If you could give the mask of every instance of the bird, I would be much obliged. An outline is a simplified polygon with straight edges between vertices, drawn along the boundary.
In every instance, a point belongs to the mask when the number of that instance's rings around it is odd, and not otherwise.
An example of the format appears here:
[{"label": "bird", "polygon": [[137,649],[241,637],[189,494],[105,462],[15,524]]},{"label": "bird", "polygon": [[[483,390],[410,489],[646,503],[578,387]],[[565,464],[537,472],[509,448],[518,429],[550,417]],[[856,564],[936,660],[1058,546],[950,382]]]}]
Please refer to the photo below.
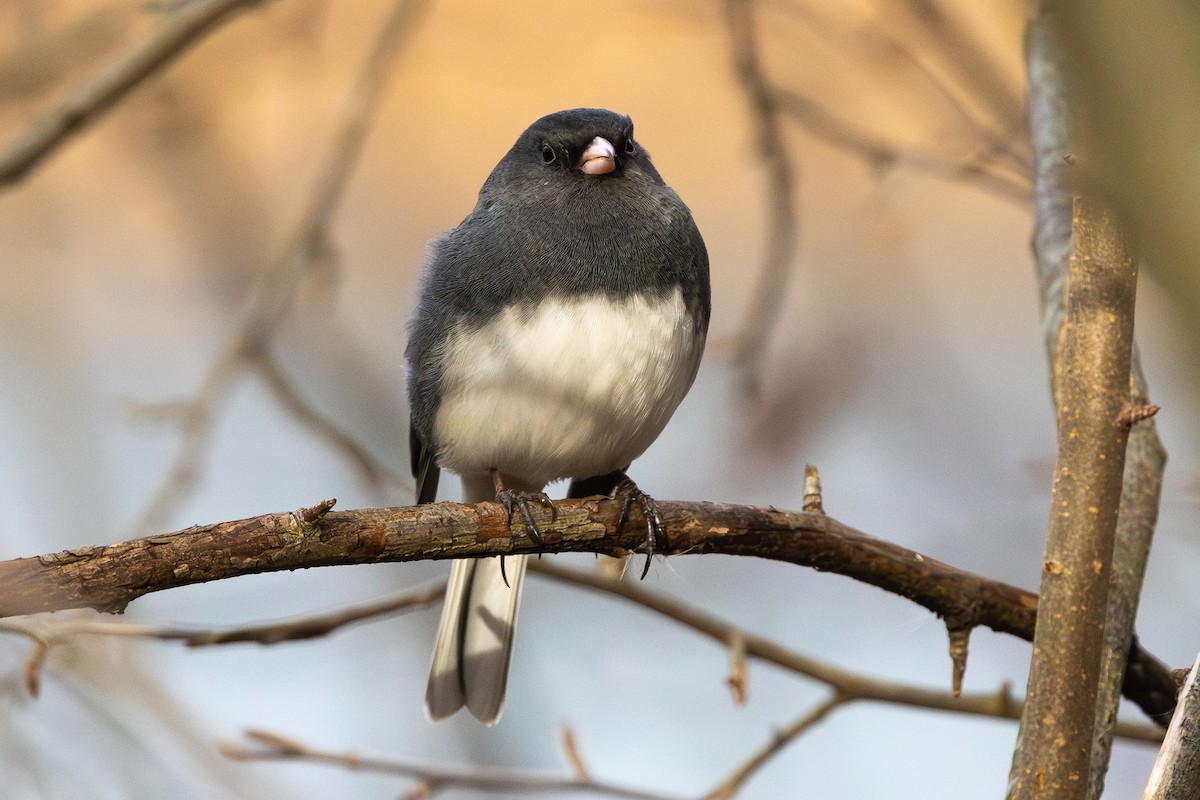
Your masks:
[{"label": "bird", "polygon": [[[692,385],[703,353],[711,309],[708,252],[688,206],[663,180],[635,135],[631,118],[602,108],[577,108],[544,115],[525,130],[484,181],[472,212],[431,243],[406,347],[411,455],[418,503],[435,502],[441,469],[461,477],[464,502],[498,501],[521,515],[530,538],[540,544],[540,531],[529,504],[553,506],[543,489],[551,482],[571,478],[567,496],[623,495],[623,521],[636,502],[647,520],[649,554],[663,530],[654,500],[629,479],[625,471],[657,438]],[[456,560],[452,567],[426,691],[426,715],[436,722],[466,707],[480,722],[495,724],[503,706],[527,555]]]}]

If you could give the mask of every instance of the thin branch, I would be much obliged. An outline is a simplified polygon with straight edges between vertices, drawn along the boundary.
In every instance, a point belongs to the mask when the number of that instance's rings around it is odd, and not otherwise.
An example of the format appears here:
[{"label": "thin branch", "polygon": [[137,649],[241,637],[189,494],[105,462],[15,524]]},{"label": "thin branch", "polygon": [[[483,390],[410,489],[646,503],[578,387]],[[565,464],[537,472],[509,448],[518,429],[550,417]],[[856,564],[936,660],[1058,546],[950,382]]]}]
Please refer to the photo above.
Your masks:
[{"label": "thin branch", "polygon": [[860,157],[876,168],[899,167],[928,173],[947,180],[975,184],[1007,200],[1027,205],[1031,197],[1028,177],[994,169],[974,158],[964,159],[956,162],[946,158],[909,151],[897,144],[838,116],[817,102],[792,89],[775,89],[775,95],[779,110],[804,126],[805,130],[827,144]]},{"label": "thin branch", "polygon": [[583,759],[572,729],[568,726],[564,725],[561,730],[560,741],[564,755],[575,778],[579,780],[590,780],[590,772]]},{"label": "thin branch", "polygon": [[742,366],[747,387],[752,391],[758,389],[768,340],[782,310],[798,237],[798,206],[795,194],[795,167],[784,140],[776,94],[761,66],[753,0],[726,0],[725,8],[731,41],[734,70],[751,108],[759,158],[762,163],[769,209],[762,273],[733,344],[733,360]]},{"label": "thin branch", "polygon": [[444,597],[445,581],[426,587],[401,593],[375,602],[324,614],[312,615],[281,621],[214,630],[189,627],[142,625],[124,622],[103,622],[94,620],[0,619],[0,632],[25,636],[35,643],[24,670],[26,684],[31,696],[38,696],[42,668],[51,649],[78,636],[94,635],[139,638],[181,642],[190,647],[212,646],[243,642],[252,642],[263,645],[323,637],[343,627],[392,614],[417,610],[436,603]]},{"label": "thin branch", "polygon": [[[532,572],[567,584],[584,587],[626,599],[707,636],[723,646],[735,640],[744,655],[759,659],[825,684],[838,696],[851,700],[862,700],[964,714],[1019,720],[1024,703],[1013,698],[1006,686],[994,693],[963,694],[956,697],[951,692],[892,681],[851,671],[803,654],[770,639],[757,635],[672,598],[646,590],[631,582],[617,580],[589,571],[565,568],[542,559],[528,565]],[[1155,725],[1118,723],[1118,735],[1133,740],[1158,743],[1162,738],[1162,729]]]},{"label": "thin branch", "polygon": [[184,408],[182,415],[183,436],[175,458],[136,528],[142,534],[164,527],[173,509],[193,490],[211,435],[211,427],[227,394],[233,376],[249,363],[255,363],[254,353],[268,352],[268,343],[291,306],[297,287],[326,248],[329,226],[361,152],[393,65],[414,31],[429,0],[402,0],[396,3],[343,106],[311,192],[307,208],[301,213],[279,256],[254,287],[242,309],[234,332],[210,367],[195,397]]},{"label": "thin branch", "polygon": [[274,357],[267,353],[258,351],[251,354],[255,368],[279,403],[290,415],[323,440],[356,468],[363,480],[378,489],[386,485],[401,486],[406,484],[399,475],[382,464],[369,453],[363,444],[304,399],[298,388],[290,379]]},{"label": "thin branch", "polygon": [[604,795],[625,800],[682,800],[676,796],[633,789],[594,779],[496,769],[437,768],[384,757],[335,752],[312,747],[296,740],[261,730],[246,730],[245,735],[249,741],[246,745],[226,741],[219,746],[223,755],[240,761],[297,760],[335,765],[354,770],[371,770],[416,779],[421,784],[408,796],[415,797],[430,797],[439,792],[456,789],[472,789],[491,792],[534,793],[554,792],[561,793]]},{"label": "thin branch", "polygon": [[153,34],[69,93],[59,105],[32,123],[0,153],[0,186],[5,186],[21,179],[73,136],[102,116],[145,80],[168,66],[188,49],[238,13],[253,5],[259,5],[263,0],[197,0],[179,5]]},{"label": "thin branch", "polygon": [[[926,51],[947,49],[942,38],[929,38],[919,53],[896,33],[897,25],[886,19],[867,26],[848,26],[843,9],[831,14],[811,5],[786,4],[779,8],[803,21],[834,46],[869,58],[878,53],[876,69],[891,69],[889,62],[898,59],[918,74],[942,99],[941,107],[950,111],[979,144],[975,155],[959,158],[914,152],[817,102],[792,89],[777,88],[780,110],[791,116],[811,134],[830,145],[860,157],[877,168],[900,167],[921,171],[948,180],[972,184],[1013,202],[1027,205],[1030,195],[1030,168],[1021,116],[1003,116],[1003,128],[981,118],[962,101],[959,91],[927,64]],[[969,57],[947,58],[948,64],[969,88],[978,91],[971,78],[979,53],[972,51]],[[930,21],[924,16],[903,27],[927,32]],[[972,99],[990,104],[992,99],[975,94]],[[1020,112],[1019,103],[1010,110]],[[961,32],[955,31],[954,38],[961,38]]]},{"label": "thin branch", "polygon": [[732,800],[741,789],[745,782],[772,758],[783,750],[802,734],[821,721],[839,706],[849,703],[853,699],[839,694],[834,694],[783,730],[777,732],[768,743],[756,752],[727,778],[701,800]]},{"label": "thin branch", "polygon": [[984,103],[990,108],[995,119],[1002,123],[1021,119],[1024,106],[1019,84],[1007,78],[1000,66],[987,57],[987,50],[969,36],[969,28],[953,21],[931,0],[905,0],[904,4],[909,10],[909,18],[923,34],[921,45],[942,51],[946,62],[955,66],[959,75],[970,89],[971,96]]}]

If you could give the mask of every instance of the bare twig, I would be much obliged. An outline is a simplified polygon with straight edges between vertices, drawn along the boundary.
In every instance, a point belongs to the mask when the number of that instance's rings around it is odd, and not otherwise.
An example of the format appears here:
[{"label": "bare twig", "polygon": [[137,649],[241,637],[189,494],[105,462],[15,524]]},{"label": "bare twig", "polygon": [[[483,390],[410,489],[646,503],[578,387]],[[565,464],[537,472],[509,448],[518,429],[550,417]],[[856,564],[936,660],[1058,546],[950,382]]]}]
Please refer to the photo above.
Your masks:
[{"label": "bare twig", "polygon": [[416,797],[431,797],[442,791],[465,788],[491,792],[532,793],[555,792],[559,793],[605,795],[626,800],[679,800],[679,797],[629,788],[598,780],[565,777],[556,775],[495,769],[479,770],[440,768],[406,762],[397,759],[329,751],[309,746],[296,740],[261,730],[246,730],[247,744],[225,742],[220,745],[221,752],[227,757],[241,761],[294,759],[336,765],[355,770],[369,770],[397,775],[419,781]]},{"label": "bare twig", "polygon": [[400,476],[382,464],[369,453],[363,444],[304,399],[298,388],[285,373],[275,358],[265,352],[257,351],[251,354],[255,368],[282,407],[294,418],[322,439],[357,469],[363,479],[377,489],[385,485],[400,486],[404,483]]},{"label": "bare twig", "polygon": [[746,703],[747,695],[747,680],[746,649],[744,640],[740,632],[734,632],[728,642],[728,647],[730,659],[730,668],[727,683],[730,687],[735,705],[740,707]]},{"label": "bare twig", "polygon": [[259,4],[263,0],[197,0],[183,4],[169,15],[157,31],[72,91],[54,109],[35,121],[0,153],[0,186],[8,185],[20,179],[72,136],[100,117],[146,79],[160,71],[189,48],[236,14],[250,6]]},{"label": "bare twig", "polygon": [[747,388],[756,392],[761,378],[762,362],[768,340],[783,307],[788,279],[797,245],[798,229],[798,211],[795,193],[795,167],[784,140],[776,94],[760,62],[753,0],[726,0],[725,7],[731,40],[734,70],[750,105],[756,132],[757,149],[767,184],[769,211],[763,266],[751,300],[733,344],[733,358],[743,369]]},{"label": "bare twig", "polygon": [[[760,659],[827,685],[837,695],[849,700],[863,700],[943,711],[1018,720],[1023,704],[1011,697],[1006,686],[997,692],[964,694],[956,697],[950,692],[891,681],[850,671],[800,653],[772,640],[754,634],[674,599],[648,591],[630,582],[617,581],[594,573],[560,567],[546,560],[537,560],[528,566],[532,572],[569,584],[586,587],[626,599],[707,636],[723,646],[735,639],[744,655]],[[1119,723],[1117,734],[1129,739],[1150,742],[1161,742],[1162,730],[1157,725]]]},{"label": "bare twig", "polygon": [[905,0],[904,4],[910,10],[909,18],[923,35],[921,45],[944,52],[946,62],[955,65],[957,73],[969,88],[970,95],[984,104],[991,110],[994,118],[1002,124],[1020,120],[1024,107],[1019,84],[1007,78],[1001,68],[987,57],[987,51],[969,37],[968,28],[949,19],[932,0]]},{"label": "bare twig", "polygon": [[[895,21],[884,19],[867,26],[847,24],[844,9],[828,12],[815,5],[786,4],[779,8],[810,25],[827,42],[861,58],[877,53],[879,70],[885,69],[888,62],[898,60],[915,71],[943,100],[940,107],[950,111],[978,144],[973,155],[957,157],[913,151],[860,123],[844,116],[792,89],[778,88],[780,109],[804,126],[808,132],[829,145],[861,157],[878,168],[895,166],[921,171],[944,179],[974,184],[1003,198],[1025,205],[1030,197],[1030,171],[1026,133],[1018,104],[1000,109],[988,97],[980,95],[981,86],[973,78],[978,52],[958,53],[943,60],[961,79],[972,99],[992,107],[996,122],[984,121],[963,102],[960,91],[926,63],[926,53],[948,50],[941,38],[931,37],[917,50],[896,33]],[[930,20],[910,17],[903,29],[927,32]],[[962,39],[962,33],[956,30],[952,38]],[[953,28],[946,20],[937,21]]]},{"label": "bare twig", "polygon": [[37,696],[42,667],[49,652],[53,647],[79,636],[93,635],[144,638],[165,641],[179,641],[190,647],[198,647],[248,642],[264,645],[322,637],[348,625],[397,613],[417,610],[436,603],[445,595],[445,581],[430,586],[405,592],[367,604],[324,614],[304,616],[294,619],[217,630],[183,627],[144,625],[121,622],[103,622],[94,620],[24,619],[0,619],[0,632],[22,635],[33,641],[35,646],[26,662],[25,679],[31,695]]},{"label": "bare twig", "polygon": [[962,684],[965,674],[969,649],[970,628],[963,629],[948,627],[949,649],[952,662],[952,671],[951,692],[956,697],[961,696]]},{"label": "bare twig", "polygon": [[561,730],[560,740],[565,757],[574,777],[579,780],[590,780],[590,774],[580,752],[572,729],[564,725]]},{"label": "bare twig", "polygon": [[808,464],[805,468],[804,488],[802,499],[802,510],[806,512],[824,513],[821,482],[818,468],[814,465]]},{"label": "bare twig", "polygon": [[850,121],[840,118],[827,108],[793,89],[774,89],[779,110],[801,124],[811,134],[834,147],[862,158],[876,168],[899,167],[927,173],[949,180],[975,184],[1013,202],[1027,203],[1031,196],[1028,178],[1017,173],[990,168],[975,159],[951,160],[938,156],[911,151]]},{"label": "bare twig", "polygon": [[[268,343],[290,306],[301,280],[325,248],[329,224],[346,188],[378,107],[379,99],[391,73],[388,69],[411,36],[428,0],[400,0],[394,7],[344,104],[306,209],[302,212],[280,255],[255,286],[242,309],[234,332],[208,371],[195,397],[182,410],[183,437],[175,458],[136,528],[141,533],[161,529],[178,503],[193,489],[209,441],[211,428],[233,378],[248,363],[267,364],[259,355],[268,351]],[[344,452],[344,438],[334,437],[331,441]],[[318,433],[328,434],[328,430],[318,427]]]},{"label": "bare twig", "polygon": [[801,735],[822,720],[835,709],[849,702],[853,699],[835,693],[783,730],[777,732],[767,744],[757,751],[719,785],[701,799],[704,800],[732,800],[748,779],[754,775],[759,769]]}]

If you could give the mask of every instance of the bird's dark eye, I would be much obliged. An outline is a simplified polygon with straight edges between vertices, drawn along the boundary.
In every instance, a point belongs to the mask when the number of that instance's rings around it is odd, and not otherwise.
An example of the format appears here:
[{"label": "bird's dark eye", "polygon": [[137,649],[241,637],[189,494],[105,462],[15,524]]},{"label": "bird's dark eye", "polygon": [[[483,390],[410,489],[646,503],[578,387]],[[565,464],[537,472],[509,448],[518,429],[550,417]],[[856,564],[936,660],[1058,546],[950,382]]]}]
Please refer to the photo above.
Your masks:
[{"label": "bird's dark eye", "polygon": [[624,151],[626,155],[633,155],[636,151],[636,146],[632,137],[628,137],[630,138],[626,138],[624,146]]},{"label": "bird's dark eye", "polygon": [[548,144],[544,144],[541,149],[541,157],[544,163],[547,164],[554,162],[556,155],[554,148]]}]

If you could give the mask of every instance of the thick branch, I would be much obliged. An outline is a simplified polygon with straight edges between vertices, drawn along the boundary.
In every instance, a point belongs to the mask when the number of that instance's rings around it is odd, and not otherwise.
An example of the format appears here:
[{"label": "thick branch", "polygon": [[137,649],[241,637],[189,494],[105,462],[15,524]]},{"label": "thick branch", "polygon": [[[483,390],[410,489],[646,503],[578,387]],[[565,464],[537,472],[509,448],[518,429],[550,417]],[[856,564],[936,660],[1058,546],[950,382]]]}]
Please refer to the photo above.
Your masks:
[{"label": "thick branch", "polygon": [[[471,506],[449,503],[425,506],[326,513],[332,500],[310,509],[191,528],[181,532],[0,563],[0,616],[85,607],[117,613],[138,597],[151,592],[242,575],[320,566],[451,558],[539,551],[518,522],[511,530],[503,507],[492,502]],[[961,628],[981,625],[1028,640],[1032,639],[1037,598],[1029,592],[975,575],[850,528],[823,514],[711,503],[660,502],[659,506],[670,536],[662,554],[716,553],[757,556],[840,573],[910,599]],[[595,499],[557,501],[558,520],[540,519],[545,541],[539,552],[590,552],[621,556],[644,546],[644,530],[636,517],[618,534],[619,501]],[[1151,715],[1171,714],[1176,686],[1168,669],[1135,646],[1125,693]]]},{"label": "thick branch", "polygon": [[1085,199],[1076,199],[1058,386],[1058,451],[1040,597],[1040,609],[1020,744],[1014,761],[1011,798],[1084,798],[1088,796],[1110,574],[1122,486],[1129,422],[1122,419],[1130,410],[1129,381],[1137,268],[1115,219],[1108,210]]},{"label": "thick branch", "polygon": [[[1035,156],[1035,224],[1034,247],[1042,304],[1044,332],[1057,408],[1061,353],[1059,347],[1065,308],[1064,286],[1067,280],[1072,230],[1072,209],[1079,149],[1077,127],[1071,112],[1068,71],[1060,41],[1059,25],[1070,27],[1073,21],[1043,12],[1030,24],[1026,39],[1029,80],[1029,125]],[[1133,426],[1126,449],[1124,480],[1109,589],[1104,652],[1096,710],[1096,729],[1090,780],[1092,798],[1101,796],[1123,679],[1139,667],[1127,661],[1145,568],[1157,518],[1166,454],[1151,418]],[[1152,409],[1136,346],[1131,357],[1131,405],[1136,409]]]}]

